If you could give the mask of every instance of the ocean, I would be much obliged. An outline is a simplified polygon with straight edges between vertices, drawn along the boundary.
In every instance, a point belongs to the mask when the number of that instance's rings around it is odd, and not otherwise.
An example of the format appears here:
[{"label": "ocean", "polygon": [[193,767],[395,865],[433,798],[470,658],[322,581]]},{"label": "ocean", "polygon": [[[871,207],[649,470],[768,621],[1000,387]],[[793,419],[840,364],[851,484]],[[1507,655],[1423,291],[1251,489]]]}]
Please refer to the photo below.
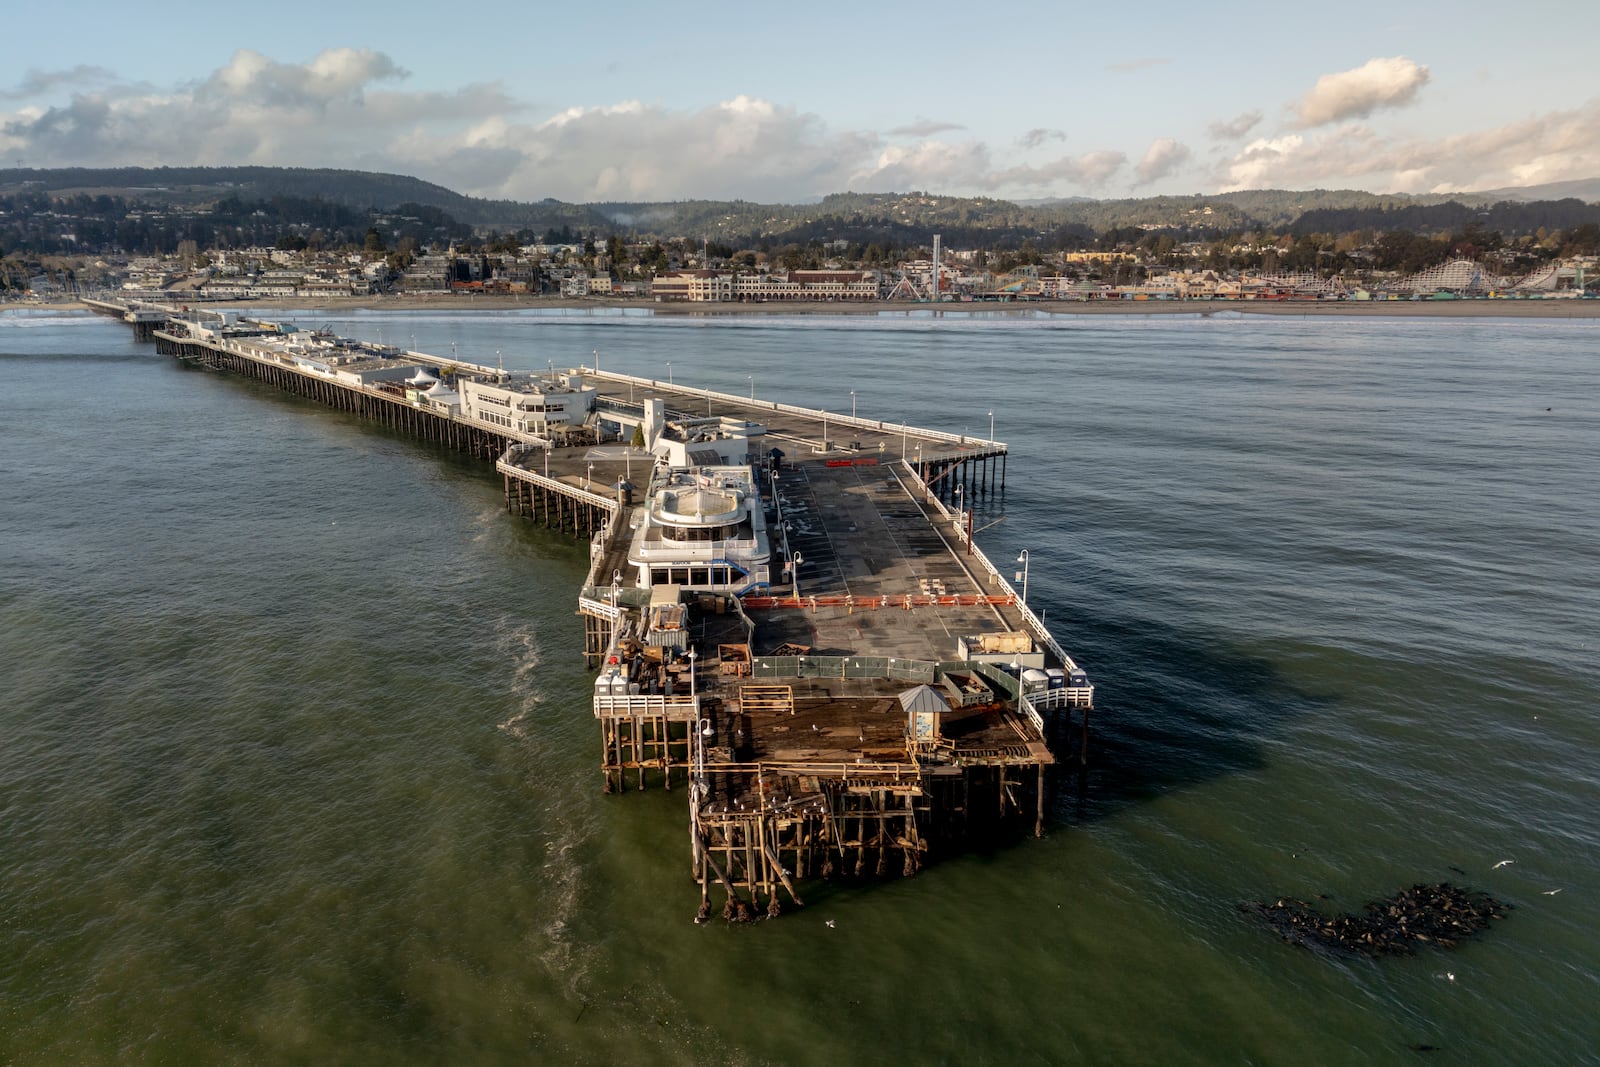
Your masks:
[{"label": "ocean", "polygon": [[[8,1063],[1320,1063],[1600,1063],[1600,655],[1600,321],[1069,315],[921,310],[875,315],[693,317],[642,312],[300,313],[300,322],[514,369],[599,362],[606,369],[987,438],[1009,443],[1008,488],[978,515],[979,543],[997,561],[1030,552],[1030,601],[1099,687],[1089,770],[1059,780],[1044,837],[980,850],[902,880],[814,889],[778,922],[696,926],[682,790],[603,796],[575,602],[587,549],[507,513],[492,468],[244,380],[180,366],[108,319],[48,310],[0,313],[0,1061]],[[1290,895],[1342,912],[1415,883],[1442,881],[1486,891],[1513,906],[1509,917],[1456,948],[1373,961],[1288,945],[1238,905]]]}]

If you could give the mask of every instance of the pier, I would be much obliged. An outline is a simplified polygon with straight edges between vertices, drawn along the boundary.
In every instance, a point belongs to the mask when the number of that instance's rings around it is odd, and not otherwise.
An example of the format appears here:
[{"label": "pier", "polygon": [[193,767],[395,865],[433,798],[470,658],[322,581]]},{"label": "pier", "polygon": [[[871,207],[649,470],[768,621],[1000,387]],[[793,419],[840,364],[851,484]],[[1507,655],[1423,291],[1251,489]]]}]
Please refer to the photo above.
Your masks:
[{"label": "pier", "polygon": [[601,786],[609,794],[654,787],[684,790],[688,811],[688,868],[699,891],[697,918],[745,919],[801,906],[808,882],[911,875],[938,858],[1008,831],[1043,833],[1052,768],[1086,763],[1095,687],[1005,574],[976,544],[973,515],[1005,491],[1008,453],[1003,442],[833,413],[583,366],[514,372],[265,321],[166,307],[90,302],[96,311],[120,318],[160,352],[199,367],[234,373],[494,463],[509,511],[589,543],[591,566],[575,601],[594,687],[589,709],[599,726]]}]

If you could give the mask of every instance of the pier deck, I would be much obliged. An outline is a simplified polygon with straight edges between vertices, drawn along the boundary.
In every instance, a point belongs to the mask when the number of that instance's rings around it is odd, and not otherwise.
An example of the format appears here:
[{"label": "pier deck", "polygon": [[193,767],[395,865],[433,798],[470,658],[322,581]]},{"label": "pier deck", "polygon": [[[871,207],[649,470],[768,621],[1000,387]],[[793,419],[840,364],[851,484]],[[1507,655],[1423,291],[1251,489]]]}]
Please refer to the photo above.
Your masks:
[{"label": "pier deck", "polygon": [[[796,906],[806,879],[914,873],[926,862],[1012,822],[1043,828],[1047,769],[1062,749],[1085,759],[1093,686],[971,537],[972,507],[996,508],[1006,486],[1005,444],[581,367],[549,374],[545,384],[582,382],[586,416],[540,436],[484,420],[460,405],[436,401],[397,375],[423,367],[451,383],[506,382],[503,371],[433,356],[251,323],[232,324],[107,303],[96,309],[117,316],[169,354],[199,365],[233,371],[495,462],[510,510],[589,540],[592,566],[578,600],[589,664],[599,669],[591,710],[601,726],[605,791],[687,783],[693,876],[701,887],[701,919],[717,887],[729,919],[781,911],[780,893]],[[773,566],[743,588],[687,589],[665,633],[656,628],[652,597],[628,559],[630,537],[649,501],[642,489],[665,456],[627,444],[636,427],[659,431],[655,404],[675,432],[741,449],[773,548]]]}]

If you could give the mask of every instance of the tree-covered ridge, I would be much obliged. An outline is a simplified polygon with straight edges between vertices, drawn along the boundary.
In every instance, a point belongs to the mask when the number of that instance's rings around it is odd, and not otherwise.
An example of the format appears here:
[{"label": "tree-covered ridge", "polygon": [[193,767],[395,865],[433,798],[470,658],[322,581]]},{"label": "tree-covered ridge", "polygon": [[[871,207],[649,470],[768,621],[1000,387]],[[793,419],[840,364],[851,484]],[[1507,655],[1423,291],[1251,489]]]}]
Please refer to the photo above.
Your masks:
[{"label": "tree-covered ridge", "polygon": [[[0,171],[0,254],[171,253],[183,241],[219,248],[288,243],[288,247],[361,248],[370,228],[392,249],[405,240],[418,248],[473,239],[503,248],[540,241],[565,244],[619,237],[634,245],[709,244],[714,252],[754,250],[801,266],[833,257],[880,264],[902,253],[928,249],[936,232],[949,248],[981,249],[1015,262],[1033,262],[1040,253],[1086,249],[1135,249],[1165,257],[1175,245],[1214,244],[1216,261],[1234,245],[1279,246],[1282,261],[1333,267],[1381,235],[1399,231],[1433,243],[1476,226],[1482,238],[1465,243],[1484,248],[1600,223],[1600,206],[1572,198],[1532,202],[1461,197],[1380,195],[1354,190],[1253,190],[1225,194],[1020,203],[988,197],[954,197],[925,192],[831,194],[812,204],[778,204],[705,200],[571,204],[549,199],[530,203],[476,199],[407,176],[343,170],[263,167],[129,168]],[[1414,243],[1404,261],[1433,257],[1438,250]]]}]

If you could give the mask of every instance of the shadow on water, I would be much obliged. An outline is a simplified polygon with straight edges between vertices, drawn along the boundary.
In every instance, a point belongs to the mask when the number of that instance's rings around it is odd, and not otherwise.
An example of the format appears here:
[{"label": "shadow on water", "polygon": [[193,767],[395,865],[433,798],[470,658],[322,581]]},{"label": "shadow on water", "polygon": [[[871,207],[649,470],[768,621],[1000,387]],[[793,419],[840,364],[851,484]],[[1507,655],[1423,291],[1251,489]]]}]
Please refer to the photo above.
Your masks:
[{"label": "shadow on water", "polygon": [[1223,777],[1259,770],[1266,764],[1264,739],[1282,732],[1289,720],[1329,706],[1335,699],[1299,688],[1267,660],[1230,649],[1226,637],[1167,625],[1147,618],[1128,617],[1085,626],[1077,632],[1075,649],[1086,662],[1118,666],[1101,674],[1113,680],[1097,685],[1096,708],[1091,723],[1087,769],[1077,769],[1076,732],[1073,752],[1059,751],[1064,761],[1052,813],[1067,824],[1108,817],[1153,798]]}]

